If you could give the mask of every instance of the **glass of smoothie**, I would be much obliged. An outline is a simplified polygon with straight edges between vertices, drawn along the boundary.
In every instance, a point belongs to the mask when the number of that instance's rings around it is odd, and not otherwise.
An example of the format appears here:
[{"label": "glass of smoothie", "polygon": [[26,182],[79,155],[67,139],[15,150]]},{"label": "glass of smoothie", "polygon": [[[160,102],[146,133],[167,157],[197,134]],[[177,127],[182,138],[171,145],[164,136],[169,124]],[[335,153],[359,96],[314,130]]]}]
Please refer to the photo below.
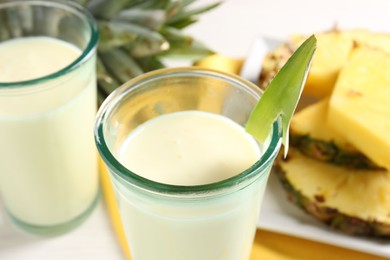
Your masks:
[{"label": "glass of smoothie", "polygon": [[1,1],[0,6],[0,191],[8,214],[13,222],[23,229],[35,233],[47,235],[62,233],[71,229],[86,219],[96,203],[98,195],[97,149],[94,144],[93,131],[97,107],[96,92],[95,57],[98,34],[93,17],[80,6],[72,1]]},{"label": "glass of smoothie", "polygon": [[253,84],[239,77],[214,71],[195,68],[175,68],[155,71],[138,77],[126,83],[111,94],[105,101],[99,110],[95,129],[95,141],[100,154],[109,170],[127,239],[133,259],[138,260],[158,259],[181,260],[240,260],[249,258],[261,205],[270,169],[281,145],[281,125],[278,120],[274,123],[272,132],[264,144],[259,144],[252,136],[245,132],[244,127],[252,110],[261,96],[261,90]]}]

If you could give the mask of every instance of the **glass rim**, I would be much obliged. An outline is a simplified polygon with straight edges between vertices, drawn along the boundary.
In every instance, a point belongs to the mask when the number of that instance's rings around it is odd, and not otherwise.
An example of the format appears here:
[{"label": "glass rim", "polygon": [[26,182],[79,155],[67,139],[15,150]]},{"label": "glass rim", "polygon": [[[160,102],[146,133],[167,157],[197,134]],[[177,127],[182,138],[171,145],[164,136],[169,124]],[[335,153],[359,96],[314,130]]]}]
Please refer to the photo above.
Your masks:
[{"label": "glass rim", "polygon": [[129,170],[119,162],[111,152],[105,140],[103,129],[103,123],[113,107],[114,108],[124,93],[130,88],[138,86],[154,77],[164,77],[180,73],[194,73],[198,75],[205,75],[224,79],[234,84],[238,84],[246,87],[254,93],[260,96],[262,92],[260,88],[252,83],[235,75],[210,69],[191,67],[185,67],[181,68],[171,68],[161,69],[146,73],[130,80],[122,85],[109,95],[99,109],[96,119],[94,134],[96,146],[99,153],[108,168],[108,171],[118,177],[132,185],[144,190],[154,193],[169,195],[185,195],[217,192],[239,185],[247,180],[251,179],[257,175],[263,175],[266,169],[278,152],[281,145],[282,127],[280,117],[273,123],[271,138],[268,146],[262,155],[253,165],[236,175],[226,179],[208,184],[196,185],[178,185],[162,183],[145,178]]},{"label": "glass rim", "polygon": [[[57,71],[47,75],[40,77],[28,80],[12,82],[0,82],[0,89],[5,88],[23,87],[27,87],[39,84],[59,77],[67,74],[76,69],[83,64],[88,61],[96,47],[98,43],[99,33],[96,22],[94,18],[90,12],[85,8],[79,4],[73,1],[59,0],[50,1],[40,0],[7,0],[4,2],[0,2],[0,10],[21,5],[55,7],[60,9],[67,10],[84,19],[87,23],[91,31],[88,43],[76,60],[71,63],[65,67]],[[13,39],[22,38],[20,37],[10,38]]]}]

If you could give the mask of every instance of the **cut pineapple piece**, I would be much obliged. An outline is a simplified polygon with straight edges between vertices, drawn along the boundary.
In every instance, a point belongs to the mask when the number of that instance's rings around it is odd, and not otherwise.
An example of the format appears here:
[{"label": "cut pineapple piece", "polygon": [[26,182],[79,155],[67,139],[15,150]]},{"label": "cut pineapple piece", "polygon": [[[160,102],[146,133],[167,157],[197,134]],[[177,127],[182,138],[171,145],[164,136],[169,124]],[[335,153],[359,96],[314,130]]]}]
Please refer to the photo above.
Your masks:
[{"label": "cut pineapple piece", "polygon": [[353,48],[349,61],[339,74],[338,80],[330,100],[328,115],[328,123],[348,140],[355,147],[378,165],[390,169],[390,55],[382,51],[364,46]]},{"label": "cut pineapple piece", "polygon": [[328,99],[324,99],[309,106],[296,113],[291,121],[290,130],[294,135],[310,135],[311,138],[326,141],[332,141],[336,143],[340,146],[345,147],[345,149],[352,149],[352,147],[349,147],[348,143],[344,137],[331,129],[326,123],[328,104]]},{"label": "cut pineapple piece", "polygon": [[366,30],[352,30],[336,31],[327,32],[316,35],[318,43],[316,53],[313,58],[312,67],[308,76],[304,91],[307,94],[322,98],[330,95],[337,79],[339,71],[348,60],[350,51],[356,44],[361,45],[366,45],[386,51],[390,53],[390,35],[378,33],[372,33]]},{"label": "cut pineapple piece", "polygon": [[370,47],[379,49],[384,51],[390,53],[390,37],[388,34],[380,33],[371,33],[367,31],[346,31],[345,34],[346,34],[358,45],[366,45]]},{"label": "cut pineapple piece", "polygon": [[[347,30],[341,31],[335,30],[328,32],[320,33],[316,34],[317,42],[317,48],[313,58],[312,64],[303,93],[320,98],[326,97],[331,94],[340,70],[347,61],[351,50],[356,44],[363,45],[367,45],[390,52],[390,34],[372,33],[366,30]],[[271,52],[266,56],[260,78],[260,86],[266,86],[276,73],[283,65],[288,58],[293,52],[302,42],[305,38],[304,36],[294,35],[287,42],[279,46],[275,51]]]},{"label": "cut pineapple piece", "polygon": [[350,51],[353,45],[353,42],[349,34],[347,35],[337,31],[315,35],[317,38],[317,49],[313,59],[312,65],[306,83],[304,90],[305,93],[311,95],[318,97],[325,97],[330,95],[337,78],[339,71],[347,59]]},{"label": "cut pineapple piece", "polygon": [[276,162],[275,171],[282,182],[283,186],[288,194],[288,198],[297,205],[316,218],[333,228],[349,234],[371,236],[385,236],[390,237],[390,173],[386,171],[354,171],[313,160],[301,154],[294,149],[290,149],[287,160],[283,160],[280,156]]},{"label": "cut pineapple piece", "polygon": [[209,56],[208,56],[196,62],[195,62],[194,66],[199,66],[199,67],[211,69],[229,73],[237,74],[240,70],[244,62],[240,59],[236,59],[222,55],[223,54],[214,54]]},{"label": "cut pineapple piece", "polygon": [[348,143],[346,139],[326,124],[328,105],[328,99],[324,99],[307,107],[295,114],[291,122],[290,129],[290,144],[304,154],[314,159],[354,169],[381,169],[365,156]]}]

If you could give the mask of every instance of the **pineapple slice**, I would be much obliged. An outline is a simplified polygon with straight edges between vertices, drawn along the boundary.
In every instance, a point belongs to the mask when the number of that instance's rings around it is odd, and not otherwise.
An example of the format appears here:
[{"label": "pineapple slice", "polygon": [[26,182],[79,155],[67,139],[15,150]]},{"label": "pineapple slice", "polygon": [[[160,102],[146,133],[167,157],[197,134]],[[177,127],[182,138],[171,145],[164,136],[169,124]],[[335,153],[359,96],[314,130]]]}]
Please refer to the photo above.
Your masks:
[{"label": "pineapple slice", "polygon": [[361,46],[353,49],[349,61],[340,73],[330,101],[328,113],[328,121],[329,125],[341,134],[355,147],[378,165],[390,169],[390,55],[377,49],[373,49],[366,46]]},{"label": "pineapple slice", "polygon": [[345,34],[350,36],[353,41],[359,45],[365,45],[385,51],[390,53],[390,38],[389,34],[379,33],[371,33],[367,31],[357,30],[353,30],[355,31],[346,31]]},{"label": "pineapple slice", "polygon": [[283,160],[280,156],[277,160],[275,170],[284,187],[288,194],[288,198],[294,203],[313,216],[317,219],[335,229],[353,235],[376,236],[390,237],[390,172],[386,171],[354,171],[313,160],[300,154],[297,150],[290,149],[287,160]]},{"label": "pineapple slice", "polygon": [[[282,44],[272,51],[267,53],[263,61],[259,78],[259,85],[261,89],[265,89],[269,84],[277,73],[283,66],[287,61],[296,49],[301,45],[295,43],[293,47],[290,41],[287,42]],[[303,36],[300,43],[304,42]]]},{"label": "pineapple slice", "polygon": [[295,114],[291,122],[290,129],[290,142],[291,146],[296,148],[305,155],[314,159],[354,169],[380,169],[365,156],[354,148],[343,136],[339,134],[326,124],[326,119],[328,107],[328,99],[324,99],[303,109]]},{"label": "pineapple slice", "polygon": [[[353,45],[353,35],[358,35],[363,34],[367,31],[358,30],[344,31],[336,31],[327,32],[316,34],[317,42],[317,48],[313,58],[312,65],[308,75],[303,93],[316,97],[322,98],[330,95],[340,69],[348,58],[349,53]],[[301,35],[293,35],[284,43],[283,43],[267,55],[263,63],[263,68],[260,75],[260,87],[265,88],[277,72],[292,54],[300,45],[304,41],[305,37]],[[364,38],[363,36],[359,36],[359,38]]]},{"label": "pineapple slice", "polygon": [[243,60],[239,59],[236,59],[225,56],[221,54],[215,54],[208,56],[194,63],[194,66],[216,70],[224,72],[236,74],[241,68],[243,64]]},{"label": "pineapple slice", "polygon": [[311,105],[306,107],[295,114],[291,122],[290,129],[293,135],[310,135],[311,138],[325,141],[330,142],[334,142],[338,145],[350,150],[353,149],[348,143],[343,136],[332,130],[326,123],[326,118],[328,106],[328,99],[323,99]]},{"label": "pineapple slice", "polygon": [[[319,98],[327,97],[331,94],[341,68],[342,68],[349,58],[349,53],[356,44],[371,46],[385,51],[390,52],[390,34],[372,33],[366,30],[346,30],[342,31],[334,30],[333,31],[320,33],[316,34],[317,42],[317,47],[303,93]],[[302,42],[305,38],[304,36],[296,35],[291,37],[287,42],[280,45],[276,50],[269,53],[266,57],[263,63],[263,68],[260,78],[260,85],[264,88],[293,52]]]},{"label": "pineapple slice", "polygon": [[[372,33],[366,30],[350,30],[340,31],[334,30],[334,31],[316,34],[318,43],[316,53],[313,58],[312,67],[308,76],[305,87],[305,93],[321,98],[329,96],[331,94],[339,73],[342,68],[349,58],[350,52],[356,44],[369,46],[390,52],[390,35],[379,33]],[[298,43],[300,41],[298,37]]]},{"label": "pineapple slice", "polygon": [[324,97],[329,96],[336,81],[339,71],[348,58],[349,53],[353,45],[353,41],[350,34],[352,33],[347,34],[337,31],[325,33],[316,35],[317,39],[317,49],[315,53],[310,71],[308,75],[304,91],[307,94],[321,98]]}]

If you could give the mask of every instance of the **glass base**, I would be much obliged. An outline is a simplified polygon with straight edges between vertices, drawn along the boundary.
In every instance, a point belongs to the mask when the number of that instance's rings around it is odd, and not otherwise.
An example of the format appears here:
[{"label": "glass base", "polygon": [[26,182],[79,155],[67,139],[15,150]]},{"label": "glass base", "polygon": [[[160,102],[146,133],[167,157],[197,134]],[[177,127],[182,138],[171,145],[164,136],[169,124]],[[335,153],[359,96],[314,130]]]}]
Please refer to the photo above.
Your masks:
[{"label": "glass base", "polygon": [[7,210],[7,213],[13,223],[18,227],[24,231],[38,235],[45,236],[53,236],[60,235],[66,233],[75,228],[84,222],[90,215],[93,211],[97,204],[100,198],[100,192],[98,192],[95,198],[91,204],[82,214],[71,220],[67,222],[58,225],[46,226],[32,225],[21,221],[12,215],[12,213]]}]

